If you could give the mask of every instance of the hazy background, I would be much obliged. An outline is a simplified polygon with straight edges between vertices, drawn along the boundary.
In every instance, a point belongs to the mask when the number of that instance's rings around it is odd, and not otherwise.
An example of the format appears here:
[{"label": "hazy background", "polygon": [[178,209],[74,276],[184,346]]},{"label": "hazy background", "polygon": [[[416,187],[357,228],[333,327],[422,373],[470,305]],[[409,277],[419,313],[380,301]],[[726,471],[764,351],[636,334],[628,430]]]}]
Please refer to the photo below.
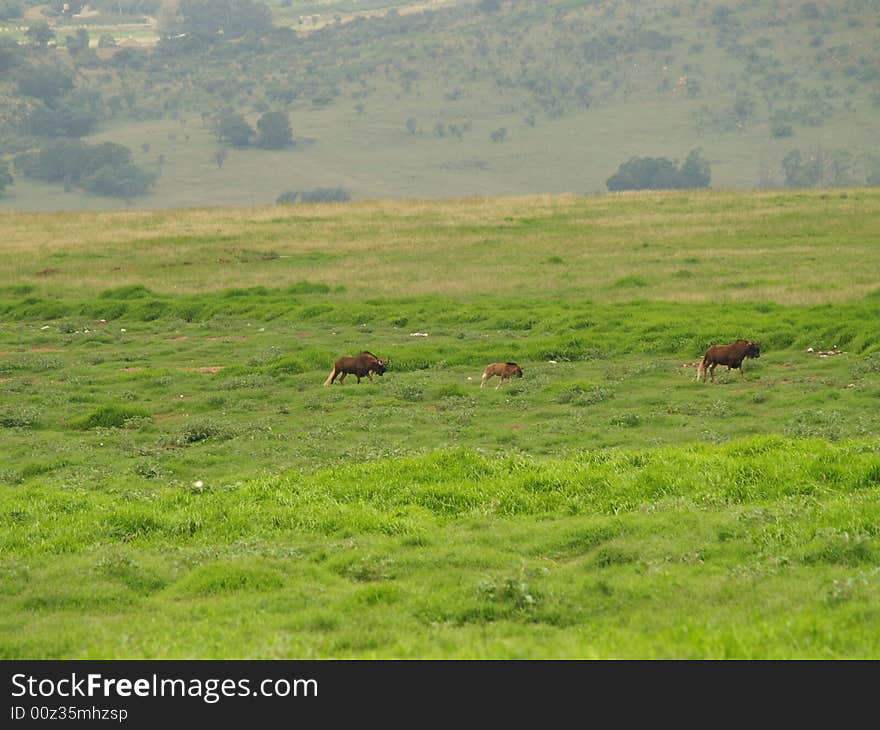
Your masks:
[{"label": "hazy background", "polygon": [[97,0],[91,3],[0,0],[0,210],[50,210],[260,205],[283,201],[604,192],[631,187],[796,188],[880,184],[880,3],[875,0],[670,0],[665,2],[569,0],[311,0],[173,0]]}]

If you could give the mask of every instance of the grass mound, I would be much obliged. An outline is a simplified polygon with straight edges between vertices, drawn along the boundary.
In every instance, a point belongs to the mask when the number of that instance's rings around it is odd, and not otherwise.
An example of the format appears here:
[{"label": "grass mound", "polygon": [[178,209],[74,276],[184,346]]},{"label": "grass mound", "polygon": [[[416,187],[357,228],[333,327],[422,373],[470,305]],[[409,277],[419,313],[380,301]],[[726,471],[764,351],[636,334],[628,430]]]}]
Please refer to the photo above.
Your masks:
[{"label": "grass mound", "polygon": [[150,418],[150,413],[143,409],[127,405],[107,404],[96,409],[90,413],[74,420],[71,425],[76,429],[115,428],[121,428],[132,422]]}]

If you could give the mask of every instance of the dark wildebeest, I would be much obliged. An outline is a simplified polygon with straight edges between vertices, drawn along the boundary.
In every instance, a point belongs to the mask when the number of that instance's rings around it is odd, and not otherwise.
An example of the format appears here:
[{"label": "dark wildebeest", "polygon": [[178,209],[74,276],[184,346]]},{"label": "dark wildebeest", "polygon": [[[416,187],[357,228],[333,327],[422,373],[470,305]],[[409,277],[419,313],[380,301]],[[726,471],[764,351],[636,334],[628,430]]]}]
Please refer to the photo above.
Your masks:
[{"label": "dark wildebeest", "polygon": [[339,383],[342,384],[347,374],[354,374],[357,378],[357,382],[360,383],[360,378],[366,376],[373,383],[372,372],[382,376],[387,368],[387,363],[368,351],[365,351],[356,356],[345,356],[336,360],[332,371],[325,382],[325,386],[330,386],[339,374]]},{"label": "dark wildebeest", "polygon": [[492,363],[487,366],[483,374],[480,387],[482,388],[488,379],[494,375],[497,375],[501,378],[495,388],[498,389],[505,379],[513,377],[523,377],[522,369],[515,363],[506,362],[508,363]]},{"label": "dark wildebeest", "polygon": [[760,349],[758,344],[747,340],[738,340],[731,345],[713,345],[706,352],[698,367],[695,379],[705,382],[707,369],[714,383],[714,371],[717,365],[726,365],[728,370],[740,368],[741,376],[744,380],[743,360],[748,357],[755,358],[760,357]]}]

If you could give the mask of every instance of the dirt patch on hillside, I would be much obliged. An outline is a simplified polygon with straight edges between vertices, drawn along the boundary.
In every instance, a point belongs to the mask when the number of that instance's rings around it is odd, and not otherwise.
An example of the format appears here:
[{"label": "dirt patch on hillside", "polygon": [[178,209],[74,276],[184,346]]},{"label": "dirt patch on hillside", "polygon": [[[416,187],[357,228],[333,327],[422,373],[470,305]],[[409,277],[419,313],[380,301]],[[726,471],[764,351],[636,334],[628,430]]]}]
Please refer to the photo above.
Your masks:
[{"label": "dirt patch on hillside", "polygon": [[185,371],[196,372],[205,372],[216,373],[221,371],[225,369],[225,366],[200,366],[202,367],[184,368],[181,369]]}]

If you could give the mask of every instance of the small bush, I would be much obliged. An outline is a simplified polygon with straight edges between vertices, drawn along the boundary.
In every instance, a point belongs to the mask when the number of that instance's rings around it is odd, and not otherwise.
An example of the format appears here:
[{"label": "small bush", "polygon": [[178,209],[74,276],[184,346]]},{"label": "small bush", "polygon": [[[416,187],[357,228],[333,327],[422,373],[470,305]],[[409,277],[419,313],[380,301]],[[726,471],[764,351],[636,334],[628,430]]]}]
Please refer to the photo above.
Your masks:
[{"label": "small bush", "polygon": [[348,564],[340,569],[340,573],[344,576],[355,582],[364,583],[391,580],[394,576],[393,569],[394,563],[391,559],[372,556],[364,556],[360,560]]},{"label": "small bush", "polygon": [[140,285],[129,285],[103,291],[97,296],[102,299],[128,300],[157,297],[156,293],[144,286]]},{"label": "small bush", "polygon": [[600,568],[607,568],[616,565],[621,565],[635,562],[635,556],[629,552],[614,546],[604,546],[597,551],[592,563]]},{"label": "small bush", "polygon": [[7,428],[26,428],[30,429],[35,428],[39,425],[38,414],[38,410],[28,407],[22,407],[15,409],[7,408],[0,412],[0,427]]},{"label": "small bush", "polygon": [[630,428],[637,427],[641,421],[640,415],[633,413],[623,413],[613,417],[610,421],[611,426],[612,425]]},{"label": "small bush", "polygon": [[480,596],[488,601],[509,606],[517,610],[531,610],[536,604],[537,599],[530,585],[518,577],[511,576],[498,580],[484,580],[479,583],[477,589]]},{"label": "small bush", "polygon": [[624,288],[635,287],[642,288],[648,286],[648,282],[643,278],[638,276],[631,275],[629,276],[623,277],[614,282],[613,288]]},{"label": "small bush", "polygon": [[423,389],[412,385],[404,385],[400,390],[398,397],[402,400],[412,402],[422,401],[424,394]]},{"label": "small bush", "polygon": [[209,439],[222,440],[232,439],[235,435],[235,432],[225,424],[209,419],[203,419],[188,423],[175,438],[176,445],[185,445],[205,441]]},{"label": "small bush", "polygon": [[871,353],[867,356],[857,361],[852,368],[853,376],[858,377],[873,373],[880,373],[880,351],[876,351]]},{"label": "small bush", "polygon": [[464,397],[468,395],[467,389],[458,384],[454,383],[452,384],[446,384],[442,385],[435,390],[436,397],[441,398],[460,397]]},{"label": "small bush", "polygon": [[97,409],[91,413],[73,422],[72,426],[77,429],[110,428],[117,428],[125,426],[127,422],[151,418],[150,413],[146,410],[129,406],[124,406],[113,404],[107,404]]},{"label": "small bush", "polygon": [[[557,403],[581,406],[593,405],[601,402],[613,396],[613,391],[609,389],[583,382],[575,382],[564,385],[561,390],[557,393],[554,399]],[[557,386],[553,386],[550,390],[557,390]]]}]

